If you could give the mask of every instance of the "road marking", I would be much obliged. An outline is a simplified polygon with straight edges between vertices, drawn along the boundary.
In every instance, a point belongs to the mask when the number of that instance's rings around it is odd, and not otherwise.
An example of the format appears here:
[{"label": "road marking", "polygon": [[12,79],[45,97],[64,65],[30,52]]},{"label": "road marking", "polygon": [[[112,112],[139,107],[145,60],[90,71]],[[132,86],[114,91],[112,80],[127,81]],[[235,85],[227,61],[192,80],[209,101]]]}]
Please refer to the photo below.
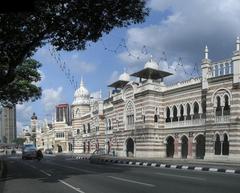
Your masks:
[{"label": "road marking", "polygon": [[144,161],[143,166],[147,166],[148,164],[149,163],[145,162]]},{"label": "road marking", "polygon": [[52,175],[48,173],[43,170],[40,170],[40,172],[41,172],[48,176],[50,176]]},{"label": "road marking", "polygon": [[170,168],[176,168],[178,166],[176,165],[171,165]]},{"label": "road marking", "polygon": [[136,162],[136,165],[140,165],[140,162]]},{"label": "road marking", "polygon": [[152,167],[156,167],[157,163],[152,163],[151,165]]},{"label": "road marking", "polygon": [[121,181],[125,181],[126,182],[138,184],[147,186],[151,187],[155,187],[155,185],[146,183],[133,180],[131,180],[123,178],[112,176],[107,176],[110,178],[115,179]]},{"label": "road marking", "polygon": [[161,164],[160,167],[162,168],[166,167],[166,164]]},{"label": "road marking", "polygon": [[155,174],[163,176],[174,177],[176,177],[188,179],[198,180],[205,181],[206,179],[205,178],[195,177],[186,176],[180,175],[169,174],[163,173],[155,173]]},{"label": "road marking", "polygon": [[182,166],[182,169],[188,169],[188,166]]},{"label": "road marking", "polygon": [[81,193],[85,193],[85,192],[80,190],[80,188],[77,188],[66,182],[62,180],[60,180],[58,181],[69,187],[76,191]]}]

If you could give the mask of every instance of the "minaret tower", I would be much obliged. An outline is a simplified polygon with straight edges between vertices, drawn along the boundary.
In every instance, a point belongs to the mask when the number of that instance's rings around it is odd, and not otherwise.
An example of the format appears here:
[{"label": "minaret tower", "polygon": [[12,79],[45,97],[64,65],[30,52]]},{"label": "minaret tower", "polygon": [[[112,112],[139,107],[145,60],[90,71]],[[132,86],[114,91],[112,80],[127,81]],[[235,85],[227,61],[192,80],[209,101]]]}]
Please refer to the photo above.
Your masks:
[{"label": "minaret tower", "polygon": [[233,67],[232,65],[233,69],[233,84],[235,85],[239,85],[240,81],[240,41],[239,37],[237,37],[236,44],[236,49],[233,54],[232,61]]},{"label": "minaret tower", "polygon": [[207,89],[208,87],[208,79],[210,75],[211,71],[211,61],[208,57],[208,48],[209,47],[205,46],[204,55],[204,60],[203,58],[201,66],[202,72],[202,89]]}]

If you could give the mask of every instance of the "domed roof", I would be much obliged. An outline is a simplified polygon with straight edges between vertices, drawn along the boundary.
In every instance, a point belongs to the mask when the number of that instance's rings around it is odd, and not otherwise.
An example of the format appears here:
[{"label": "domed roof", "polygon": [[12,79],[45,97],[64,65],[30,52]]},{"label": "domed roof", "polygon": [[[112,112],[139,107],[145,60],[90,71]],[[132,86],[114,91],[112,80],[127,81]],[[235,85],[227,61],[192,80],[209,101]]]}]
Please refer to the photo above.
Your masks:
[{"label": "domed roof", "polygon": [[76,90],[74,94],[74,98],[73,105],[80,104],[89,104],[90,102],[90,95],[88,91],[84,86],[84,84],[82,78],[81,79],[80,87]]},{"label": "domed roof", "polygon": [[37,117],[34,111],[33,114],[31,118],[33,121],[33,119],[37,119]]},{"label": "domed roof", "polygon": [[156,62],[152,59],[152,55],[150,59],[146,64],[145,63],[144,69],[147,68],[156,69],[154,70],[159,70],[159,64],[158,66],[157,62]]},{"label": "domed roof", "polygon": [[119,80],[124,81],[130,81],[130,75],[124,71],[124,73],[123,73],[119,76]]}]

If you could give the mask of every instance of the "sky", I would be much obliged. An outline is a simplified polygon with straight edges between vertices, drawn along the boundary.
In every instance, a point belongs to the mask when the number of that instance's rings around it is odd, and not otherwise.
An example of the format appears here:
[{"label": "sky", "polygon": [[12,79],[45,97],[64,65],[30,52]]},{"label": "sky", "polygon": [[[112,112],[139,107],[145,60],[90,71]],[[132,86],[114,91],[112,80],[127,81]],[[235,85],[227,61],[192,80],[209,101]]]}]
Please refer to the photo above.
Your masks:
[{"label": "sky", "polygon": [[39,70],[42,76],[42,80],[36,84],[42,87],[42,97],[38,101],[25,103],[17,106],[17,129],[19,133],[22,128],[30,124],[30,117],[34,111],[40,120],[46,119],[51,120],[56,105],[62,103],[72,104],[75,90],[74,85],[68,79],[74,80],[79,88],[81,76],[82,77],[86,88],[91,93],[101,90],[103,98],[107,98],[109,91],[108,85],[117,80],[120,74],[124,72],[132,73],[142,69],[151,56],[159,63],[161,69],[171,72],[175,74],[165,80],[167,84],[171,84],[201,75],[201,61],[203,57],[204,48],[207,44],[209,51],[209,58],[213,61],[231,57],[235,47],[236,36],[240,36],[240,0],[235,0],[149,0],[147,5],[150,9],[150,14],[146,19],[144,23],[132,25],[126,28],[121,28],[115,29],[109,34],[104,36],[96,43],[89,42],[86,50],[66,52],[62,51],[56,53],[50,44],[38,49],[33,58],[40,62],[42,66]]}]

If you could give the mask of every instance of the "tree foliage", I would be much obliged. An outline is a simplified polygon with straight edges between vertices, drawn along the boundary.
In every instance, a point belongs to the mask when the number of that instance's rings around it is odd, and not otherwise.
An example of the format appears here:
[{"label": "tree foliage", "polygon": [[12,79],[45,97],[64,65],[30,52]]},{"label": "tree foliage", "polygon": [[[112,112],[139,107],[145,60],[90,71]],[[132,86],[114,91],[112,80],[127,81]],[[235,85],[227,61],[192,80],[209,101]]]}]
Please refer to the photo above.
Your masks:
[{"label": "tree foliage", "polygon": [[12,142],[18,145],[23,145],[23,143],[27,140],[24,138],[17,138],[12,141]]},{"label": "tree foliage", "polygon": [[10,84],[5,84],[0,90],[0,102],[2,105],[15,104],[19,102],[21,103],[27,101],[31,100],[33,101],[37,99],[41,96],[41,89],[36,83],[41,80],[41,77],[39,71],[38,73],[38,69],[41,65],[40,63],[35,60],[31,59],[27,59],[21,64],[23,65],[18,65],[15,70],[15,73],[14,80],[9,83]]},{"label": "tree foliage", "polygon": [[[4,86],[14,81],[17,74],[17,67],[21,65],[25,59],[31,57],[37,49],[48,42],[55,46],[57,50],[65,50],[69,51],[74,50],[84,50],[88,41],[95,42],[105,34],[109,33],[114,27],[123,27],[135,23],[143,22],[146,15],[148,15],[149,10],[147,9],[145,0],[37,0],[35,3],[35,10],[31,12],[0,14],[0,91],[7,86]],[[29,92],[36,89],[36,88],[31,87]],[[27,99],[23,97],[20,101]],[[21,82],[22,90],[24,87]]]}]

